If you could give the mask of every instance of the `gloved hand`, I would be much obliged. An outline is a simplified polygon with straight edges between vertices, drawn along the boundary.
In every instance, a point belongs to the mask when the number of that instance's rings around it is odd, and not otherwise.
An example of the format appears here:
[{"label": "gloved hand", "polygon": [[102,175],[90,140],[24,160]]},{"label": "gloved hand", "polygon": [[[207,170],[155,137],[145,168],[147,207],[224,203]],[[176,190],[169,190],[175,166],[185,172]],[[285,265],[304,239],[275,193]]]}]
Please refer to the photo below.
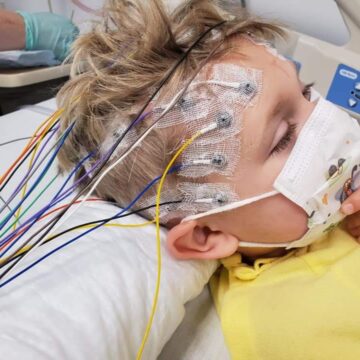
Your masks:
[{"label": "gloved hand", "polygon": [[31,14],[26,12],[18,11],[19,14],[23,17],[25,25],[26,41],[26,50],[52,50],[54,53],[56,58],[61,61],[68,55],[71,45],[79,33],[78,29],[71,21],[60,15],[49,13],[35,13]]}]

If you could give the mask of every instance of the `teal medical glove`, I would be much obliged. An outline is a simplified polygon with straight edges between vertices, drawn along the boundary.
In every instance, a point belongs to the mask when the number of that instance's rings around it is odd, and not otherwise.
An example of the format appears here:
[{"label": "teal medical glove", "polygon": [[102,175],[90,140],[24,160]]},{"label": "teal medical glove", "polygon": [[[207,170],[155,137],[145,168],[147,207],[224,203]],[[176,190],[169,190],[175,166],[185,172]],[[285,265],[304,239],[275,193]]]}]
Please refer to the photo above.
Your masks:
[{"label": "teal medical glove", "polygon": [[71,21],[60,15],[49,13],[35,13],[31,14],[26,12],[18,11],[19,14],[23,17],[25,25],[26,41],[26,50],[52,50],[56,58],[61,61],[68,55],[71,45],[79,33],[78,29]]}]

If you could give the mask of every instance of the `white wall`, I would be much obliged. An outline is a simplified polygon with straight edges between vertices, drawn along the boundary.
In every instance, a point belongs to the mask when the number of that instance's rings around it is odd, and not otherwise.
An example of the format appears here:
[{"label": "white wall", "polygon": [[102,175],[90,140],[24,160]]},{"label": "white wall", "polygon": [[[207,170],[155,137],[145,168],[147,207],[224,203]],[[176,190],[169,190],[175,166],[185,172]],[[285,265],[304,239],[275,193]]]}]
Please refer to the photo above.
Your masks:
[{"label": "white wall", "polygon": [[[5,8],[11,10],[21,10],[31,12],[49,11],[49,2],[46,0],[34,0],[30,1],[22,0],[0,0],[5,4]],[[54,12],[58,13],[65,14],[66,12],[67,1],[61,0],[51,0],[52,7]]]}]

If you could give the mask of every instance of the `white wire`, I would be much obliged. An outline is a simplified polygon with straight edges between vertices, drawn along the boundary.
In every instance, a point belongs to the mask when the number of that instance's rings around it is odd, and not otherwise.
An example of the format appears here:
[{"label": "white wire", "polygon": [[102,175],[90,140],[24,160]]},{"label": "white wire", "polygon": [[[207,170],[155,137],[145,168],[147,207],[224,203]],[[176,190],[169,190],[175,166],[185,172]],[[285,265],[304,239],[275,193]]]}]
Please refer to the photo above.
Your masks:
[{"label": "white wire", "polygon": [[[240,83],[238,82],[229,82],[214,80],[208,80],[204,81],[198,81],[190,83],[189,86],[185,87],[187,89],[188,89],[195,86],[205,84],[210,85],[208,84],[215,85],[233,88],[239,88]],[[170,103],[172,105],[175,97],[176,99],[179,94],[184,92],[184,88],[176,93],[173,99]],[[168,109],[169,105],[170,104],[165,105],[167,106],[166,109]]]},{"label": "white wire", "polygon": [[[53,233],[79,209],[81,208],[84,203],[89,197],[98,184],[99,184],[109,171],[110,171],[116,166],[145,138],[152,130],[156,126],[158,122],[170,109],[179,99],[187,89],[191,86],[192,82],[197,75],[196,71],[193,76],[189,80],[182,90],[176,93],[172,100],[158,118],[144,133],[135,143],[133,143],[127,151],[107,169],[104,172],[96,181],[92,187],[81,201],[81,202],[74,206],[73,210],[63,217],[54,227],[48,235],[49,237],[52,232]],[[29,250],[14,266],[8,273],[8,274],[15,270],[19,265],[30,253],[34,251],[45,242],[47,237],[44,237],[42,240],[31,248]],[[215,52],[219,48],[220,44],[214,48],[202,63],[200,67],[201,68]],[[210,124],[209,126],[202,130],[202,134],[203,134],[211,130],[214,126],[214,124]]]},{"label": "white wire", "polygon": [[[110,166],[106,169],[103,173],[96,181],[86,195],[82,198],[80,203],[76,204],[69,213],[62,218],[53,228],[50,233],[39,242],[31,248],[29,250],[14,266],[9,272],[8,274],[15,270],[19,265],[30,253],[34,251],[45,242],[48,237],[52,234],[72,216],[76,211],[80,209],[93,192],[94,190],[106,175],[115,167],[127,156],[131,153],[131,152],[151,131],[156,125],[158,121],[155,121],[147,130],[136,142],[132,144],[130,148]],[[159,117],[159,119],[169,110],[182,94],[185,90],[185,88],[175,95],[173,99]]]}]

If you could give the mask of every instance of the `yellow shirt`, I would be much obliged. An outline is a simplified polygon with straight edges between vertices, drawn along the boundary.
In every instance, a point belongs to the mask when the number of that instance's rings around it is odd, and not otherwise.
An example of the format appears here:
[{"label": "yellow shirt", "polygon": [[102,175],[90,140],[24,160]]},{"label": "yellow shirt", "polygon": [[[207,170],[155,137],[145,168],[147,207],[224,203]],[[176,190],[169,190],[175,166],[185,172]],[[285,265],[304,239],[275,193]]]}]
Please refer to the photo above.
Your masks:
[{"label": "yellow shirt", "polygon": [[360,247],[356,240],[340,228],[335,228],[326,238],[306,248],[295,250],[283,257],[268,259],[258,259],[252,267],[241,262],[241,255],[237,254],[222,260],[223,265],[212,278],[210,285],[222,326],[226,342],[233,359],[250,360],[339,360],[360,360]]}]

